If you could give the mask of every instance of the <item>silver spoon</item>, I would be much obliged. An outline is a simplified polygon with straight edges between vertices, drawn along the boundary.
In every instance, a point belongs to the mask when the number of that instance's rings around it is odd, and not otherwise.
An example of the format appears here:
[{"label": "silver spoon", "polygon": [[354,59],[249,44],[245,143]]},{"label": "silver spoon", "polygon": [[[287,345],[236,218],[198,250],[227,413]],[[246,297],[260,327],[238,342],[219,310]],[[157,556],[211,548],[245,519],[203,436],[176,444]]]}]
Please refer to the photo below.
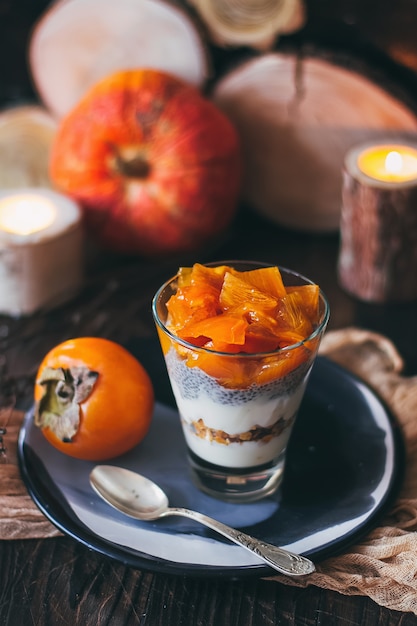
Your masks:
[{"label": "silver spoon", "polygon": [[240,531],[230,527],[203,514],[185,508],[169,507],[168,498],[161,488],[150,480],[139,474],[123,468],[107,465],[97,465],[90,474],[90,484],[100,497],[114,508],[129,516],[139,520],[150,521],[172,515],[186,517],[196,521],[216,531],[233,542],[247,549],[270,566],[281,573],[292,576],[297,576],[309,574],[315,571],[315,566],[309,559],[275,546],[256,539]]}]

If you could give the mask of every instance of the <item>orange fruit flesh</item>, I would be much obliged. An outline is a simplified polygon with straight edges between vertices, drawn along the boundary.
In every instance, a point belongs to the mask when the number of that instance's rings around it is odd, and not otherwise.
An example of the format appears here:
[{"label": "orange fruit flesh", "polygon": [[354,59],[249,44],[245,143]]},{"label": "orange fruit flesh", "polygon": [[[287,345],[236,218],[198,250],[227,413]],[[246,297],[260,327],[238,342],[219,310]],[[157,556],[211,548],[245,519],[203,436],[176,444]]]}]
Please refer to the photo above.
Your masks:
[{"label": "orange fruit flesh", "polygon": [[[243,388],[255,384],[265,384],[284,376],[311,358],[315,350],[316,342],[303,343],[286,351],[279,350],[305,341],[319,324],[319,288],[316,284],[285,287],[278,267],[268,267],[241,272],[227,266],[210,267],[196,264],[190,268],[180,268],[178,276],[178,290],[167,302],[168,316],[167,327],[173,334],[198,348],[205,348],[214,352],[197,350],[192,353],[176,346],[186,359],[188,367],[198,367],[229,388]],[[275,352],[275,355],[261,356],[265,352]],[[257,356],[241,358],[242,355],[252,354]],[[227,356],[215,354],[219,352],[227,353]]]}]

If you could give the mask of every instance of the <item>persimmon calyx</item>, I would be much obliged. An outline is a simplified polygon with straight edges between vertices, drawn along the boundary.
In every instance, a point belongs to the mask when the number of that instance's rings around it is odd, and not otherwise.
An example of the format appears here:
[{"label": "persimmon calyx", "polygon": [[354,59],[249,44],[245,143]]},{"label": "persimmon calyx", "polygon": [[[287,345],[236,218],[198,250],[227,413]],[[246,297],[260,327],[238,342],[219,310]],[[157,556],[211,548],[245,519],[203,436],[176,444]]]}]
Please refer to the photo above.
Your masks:
[{"label": "persimmon calyx", "polygon": [[35,425],[41,428],[49,428],[57,438],[64,442],[70,442],[78,431],[80,422],[80,410],[79,405],[88,398],[91,393],[99,375],[98,372],[90,370],[86,367],[56,368],[45,367],[37,381],[43,388],[43,396],[35,405],[34,419]]}]

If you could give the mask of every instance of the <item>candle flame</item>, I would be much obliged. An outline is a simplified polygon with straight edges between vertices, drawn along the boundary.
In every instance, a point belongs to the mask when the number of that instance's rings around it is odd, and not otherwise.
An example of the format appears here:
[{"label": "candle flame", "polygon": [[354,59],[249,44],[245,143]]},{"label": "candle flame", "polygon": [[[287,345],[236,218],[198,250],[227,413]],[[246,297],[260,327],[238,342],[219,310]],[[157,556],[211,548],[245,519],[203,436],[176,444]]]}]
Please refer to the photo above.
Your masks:
[{"label": "candle flame", "polygon": [[384,184],[386,183],[390,185],[417,184],[417,149],[411,146],[406,145],[392,144],[390,145],[378,144],[376,145],[359,149],[356,162],[360,172],[371,178]]},{"label": "candle flame", "polygon": [[392,151],[387,154],[385,161],[385,168],[389,174],[398,174],[402,171],[403,167],[403,159],[400,153],[396,151]]},{"label": "candle flame", "polygon": [[28,194],[23,194],[9,197],[0,202],[0,230],[14,234],[26,236],[44,229],[52,224],[56,215],[56,211],[53,204],[46,198]]}]

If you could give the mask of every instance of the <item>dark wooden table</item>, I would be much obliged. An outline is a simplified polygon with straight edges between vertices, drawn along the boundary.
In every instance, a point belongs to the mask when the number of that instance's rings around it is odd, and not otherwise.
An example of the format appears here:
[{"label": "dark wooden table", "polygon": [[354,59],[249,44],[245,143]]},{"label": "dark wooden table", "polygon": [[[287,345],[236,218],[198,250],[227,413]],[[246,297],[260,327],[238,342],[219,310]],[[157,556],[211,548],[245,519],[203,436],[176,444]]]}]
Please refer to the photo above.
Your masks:
[{"label": "dark wooden table", "polygon": [[[13,540],[0,542],[0,626],[106,626],[144,625],[207,626],[291,625],[301,626],[388,626],[417,624],[417,617],[381,608],[368,598],[345,596],[313,587],[303,590],[256,578],[236,580],[193,578],[136,570],[102,556],[67,537],[41,540]],[[9,373],[18,381],[21,392],[18,405],[24,409],[31,404],[31,384],[41,358],[51,347],[71,336],[93,335],[107,337],[129,347],[155,333],[150,310],[151,297],[161,282],[175,271],[180,262],[190,262],[189,258],[152,262],[134,258],[123,259],[99,253],[89,254],[84,288],[77,298],[56,310],[44,311],[23,319],[0,318],[0,354],[6,354]],[[200,261],[239,258],[263,260],[291,267],[314,278],[328,295],[332,311],[329,329],[335,329],[353,325],[381,332],[393,340],[406,362],[406,374],[417,374],[417,303],[383,306],[360,303],[342,291],[337,282],[336,266],[339,244],[337,235],[313,235],[290,232],[268,223],[242,210],[234,227],[222,243],[192,259]],[[370,49],[377,61],[384,56],[380,49],[400,31],[387,15],[387,3],[378,10],[378,20],[374,19],[375,3],[323,2],[307,2],[311,10],[310,33],[321,35],[327,45],[349,41],[359,42],[360,51]],[[27,75],[26,42],[31,25],[50,0],[0,0],[0,104],[5,105],[31,100],[34,94]],[[395,15],[407,15],[409,48],[415,44],[414,29],[408,15],[412,5],[406,1],[395,4]]]},{"label": "dark wooden table", "polygon": [[[345,596],[313,587],[303,590],[256,578],[235,580],[176,577],[134,569],[93,552],[69,537],[40,540],[15,540],[0,542],[0,625],[21,625],[82,626],[139,624],[153,626],[160,624],[219,626],[275,624],[385,626],[397,624],[408,626],[417,622],[417,617],[381,608],[368,598]],[[6,354],[10,373],[20,381],[22,391],[20,403],[23,409],[31,403],[30,384],[42,356],[55,344],[71,336],[92,335],[107,337],[130,347],[155,333],[150,310],[151,297],[160,283],[175,270],[178,263],[189,262],[187,258],[154,262],[133,258],[124,259],[97,252],[88,259],[85,287],[79,296],[56,310],[40,312],[24,319],[0,318],[0,352]],[[369,305],[358,303],[338,287],[336,271],[338,235],[309,235],[286,231],[242,210],[233,228],[224,241],[194,260],[207,260],[233,258],[253,258],[292,267],[315,278],[327,293],[332,310],[330,329],[354,325],[382,332],[394,341],[406,360],[408,373],[417,373],[417,303],[394,306]]]}]

